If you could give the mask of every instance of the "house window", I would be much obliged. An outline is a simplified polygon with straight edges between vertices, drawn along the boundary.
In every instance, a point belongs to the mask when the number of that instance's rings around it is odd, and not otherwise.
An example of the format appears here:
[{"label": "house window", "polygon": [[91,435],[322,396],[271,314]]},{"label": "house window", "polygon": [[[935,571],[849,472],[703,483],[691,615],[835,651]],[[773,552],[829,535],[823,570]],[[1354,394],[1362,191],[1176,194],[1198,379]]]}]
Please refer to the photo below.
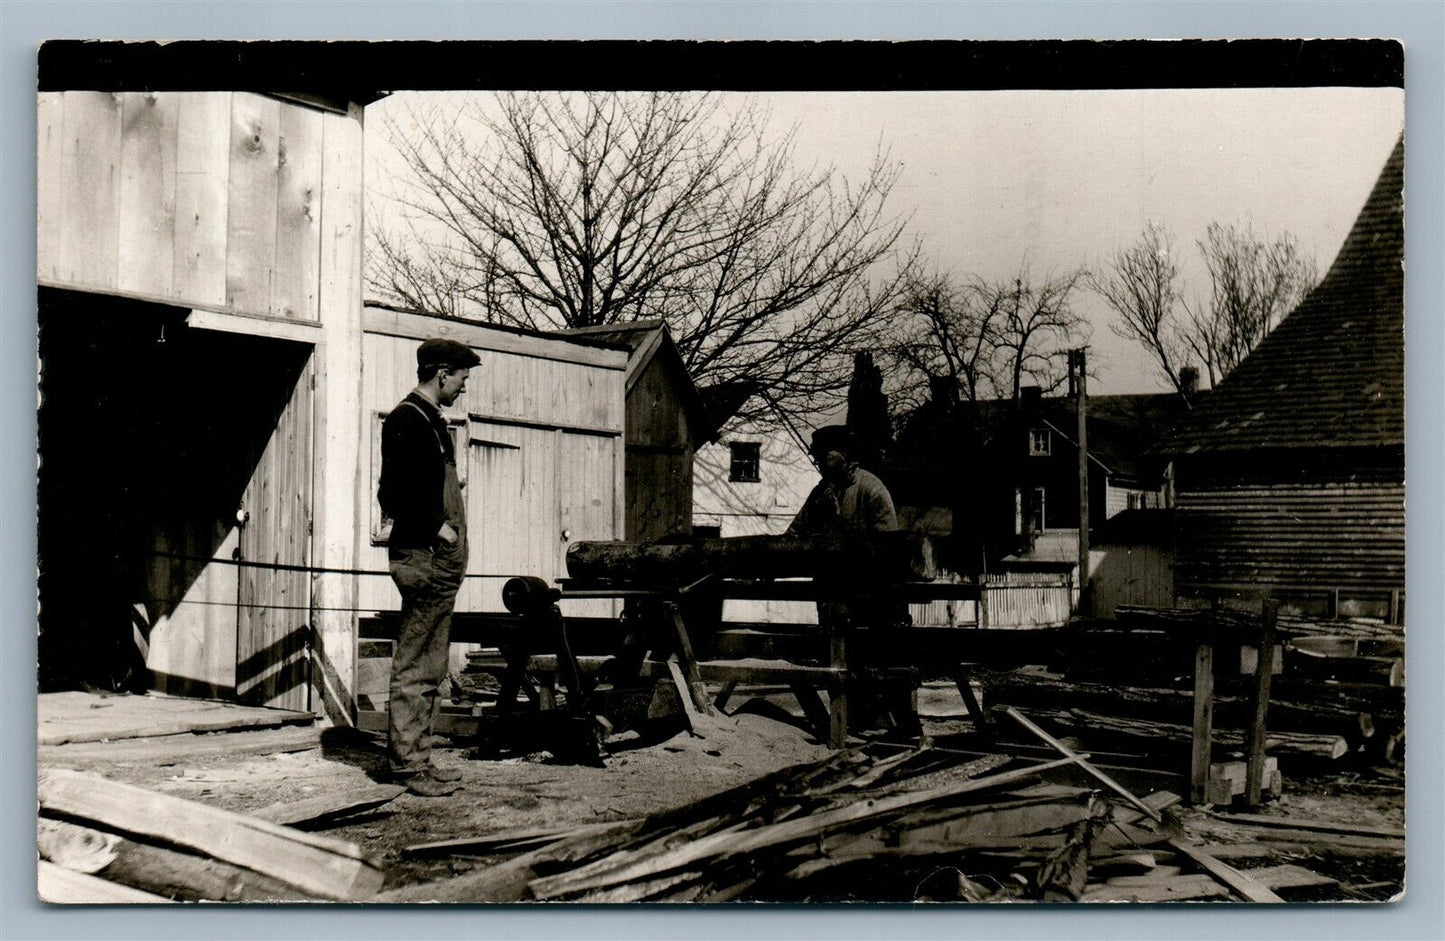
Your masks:
[{"label": "house window", "polygon": [[730,444],[731,456],[729,480],[733,482],[760,482],[760,442],[734,442]]},{"label": "house window", "polygon": [[1144,494],[1137,492],[1131,491],[1127,493],[1127,509],[1132,510],[1136,510],[1144,508]]},{"label": "house window", "polygon": [[1033,502],[1031,507],[1034,532],[1041,533],[1045,531],[1045,488],[1034,488],[1033,493]]},{"label": "house window", "polygon": [[1030,428],[1029,433],[1029,456],[1047,456],[1051,453],[1050,446],[1050,436],[1048,428]]}]

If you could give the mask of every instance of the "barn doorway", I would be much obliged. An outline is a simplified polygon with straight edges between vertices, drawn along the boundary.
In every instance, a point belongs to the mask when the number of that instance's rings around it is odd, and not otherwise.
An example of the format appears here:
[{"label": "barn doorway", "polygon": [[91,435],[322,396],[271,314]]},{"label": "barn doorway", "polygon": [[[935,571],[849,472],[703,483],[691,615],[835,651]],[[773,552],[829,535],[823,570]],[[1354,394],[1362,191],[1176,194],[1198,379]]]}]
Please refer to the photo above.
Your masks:
[{"label": "barn doorway", "polygon": [[297,709],[309,709],[312,345],[189,327],[186,309],[77,292],[41,289],[39,309],[40,386],[39,429],[39,678],[41,691],[82,688],[165,692]]}]

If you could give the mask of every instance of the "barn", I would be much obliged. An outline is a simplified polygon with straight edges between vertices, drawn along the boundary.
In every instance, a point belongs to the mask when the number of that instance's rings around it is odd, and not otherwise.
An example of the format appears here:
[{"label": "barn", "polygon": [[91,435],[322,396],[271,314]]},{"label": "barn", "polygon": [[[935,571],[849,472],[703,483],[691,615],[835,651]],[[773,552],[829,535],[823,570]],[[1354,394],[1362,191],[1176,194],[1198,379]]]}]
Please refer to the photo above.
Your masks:
[{"label": "barn", "polygon": [[1369,616],[1402,623],[1405,580],[1403,205],[1403,140],[1397,144],[1324,280],[1194,411],[1166,448],[1175,461],[1177,534],[1176,591],[1182,598],[1231,600],[1271,593],[1287,609],[1318,616]]},{"label": "barn", "polygon": [[[231,92],[110,93],[63,90],[39,95],[38,306],[41,404],[39,411],[40,691],[82,688],[149,690],[317,713],[343,725],[357,721],[358,667],[366,627],[399,608],[375,501],[381,419],[415,383],[415,348],[427,336],[448,336],[470,345],[483,360],[450,418],[463,465],[474,548],[458,609],[468,615],[501,612],[500,584],[513,574],[558,578],[571,540],[621,538],[626,524],[626,393],[633,350],[600,337],[561,337],[363,305],[363,110],[373,93],[330,99]],[[578,602],[569,614],[611,613],[610,602]]]}]

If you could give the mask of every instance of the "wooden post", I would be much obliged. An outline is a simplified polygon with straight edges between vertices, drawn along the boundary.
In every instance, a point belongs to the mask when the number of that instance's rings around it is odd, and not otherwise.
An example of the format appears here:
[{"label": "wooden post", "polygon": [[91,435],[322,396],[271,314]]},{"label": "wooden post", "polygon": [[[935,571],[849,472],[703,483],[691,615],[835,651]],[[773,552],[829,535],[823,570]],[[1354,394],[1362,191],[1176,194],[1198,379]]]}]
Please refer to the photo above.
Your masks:
[{"label": "wooden post", "polygon": [[974,723],[977,732],[986,737],[993,737],[993,726],[988,715],[983,709],[971,685],[971,676],[966,666],[960,664],[955,668],[954,679],[968,713]]},{"label": "wooden post", "polygon": [[828,741],[831,748],[840,749],[845,746],[847,735],[847,664],[845,632],[847,625],[832,616],[825,616],[829,647],[829,665],[837,672],[829,691],[829,709],[830,721]]},{"label": "wooden post", "polygon": [[1197,645],[1194,668],[1193,721],[1190,784],[1190,802],[1197,805],[1206,802],[1207,796],[1212,740],[1213,702],[1213,641],[1207,640]]},{"label": "wooden post", "polygon": [[1279,604],[1275,599],[1268,599],[1263,604],[1261,615],[1261,627],[1259,645],[1259,656],[1255,676],[1255,693],[1253,718],[1248,734],[1248,744],[1246,778],[1246,801],[1251,807],[1260,804],[1264,767],[1266,736],[1266,721],[1274,655],[1275,631]]},{"label": "wooden post", "polygon": [[699,673],[693,649],[678,605],[670,600],[662,603],[663,616],[670,620],[674,628],[678,644],[677,653],[679,662],[687,681],[689,691],[693,704],[699,712],[708,715],[715,714],[707,696],[706,690]]},{"label": "wooden post", "polygon": [[1086,352],[1083,348],[1071,352],[1070,357],[1076,377],[1075,385],[1077,422],[1079,516],[1078,558],[1079,580],[1078,614],[1087,615],[1093,610],[1090,598],[1089,465],[1087,434],[1087,385]]}]

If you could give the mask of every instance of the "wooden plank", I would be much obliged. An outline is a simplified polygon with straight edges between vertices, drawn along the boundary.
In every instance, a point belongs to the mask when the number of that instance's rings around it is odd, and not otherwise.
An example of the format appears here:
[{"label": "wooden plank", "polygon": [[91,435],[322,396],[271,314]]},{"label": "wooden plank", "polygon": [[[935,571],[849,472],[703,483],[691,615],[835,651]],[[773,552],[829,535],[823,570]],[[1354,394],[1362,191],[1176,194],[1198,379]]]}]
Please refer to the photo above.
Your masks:
[{"label": "wooden plank", "polygon": [[334,789],[316,796],[300,800],[280,801],[249,812],[250,816],[285,826],[298,827],[325,822],[379,808],[405,792],[405,788],[398,785],[374,784],[369,786]]},{"label": "wooden plank", "polygon": [[1404,840],[1406,830],[1399,828],[1363,826],[1344,822],[1255,814],[1216,813],[1211,815],[1220,820],[1256,826],[1303,830],[1312,830],[1322,833],[1332,833],[1361,836],[1378,837]]},{"label": "wooden plank", "polygon": [[122,139],[119,208],[118,256],[118,288],[123,291],[173,297],[178,118],[179,97],[167,93],[129,92],[120,94],[122,105]]},{"label": "wooden plank", "polygon": [[[166,899],[180,901],[302,901],[316,898],[282,882],[244,868],[207,858],[134,841],[62,821],[41,819],[40,851],[42,858],[68,869],[96,873],[108,881],[155,894]],[[74,865],[77,859],[63,847],[80,843],[92,843],[102,841],[109,847],[106,862],[94,869]]]},{"label": "wooden plank", "polygon": [[154,904],[171,902],[167,898],[108,881],[94,876],[72,871],[42,860],[38,862],[38,896],[42,902],[57,904]]},{"label": "wooden plank", "polygon": [[186,320],[189,327],[251,336],[263,336],[295,342],[315,344],[321,340],[324,334],[318,325],[310,322],[280,319],[249,314],[234,314],[226,312],[192,309]]},{"label": "wooden plank", "polygon": [[70,286],[110,290],[117,288],[121,138],[121,107],[118,97],[108,92],[68,91],[64,93],[65,137],[61,165],[61,185],[64,192],[60,258],[56,267],[60,280]]},{"label": "wooden plank", "polygon": [[677,690],[679,702],[682,708],[689,731],[699,737],[705,737],[702,727],[702,718],[696,707],[695,694],[692,689],[676,659],[669,659],[666,663],[666,667]]},{"label": "wooden plank", "polygon": [[1279,903],[1284,901],[1267,887],[1247,875],[1208,853],[1201,847],[1189,844],[1177,839],[1172,839],[1168,842],[1171,847],[1187,856],[1207,872],[1241,894],[1246,900],[1261,903]]},{"label": "wooden plank", "polygon": [[1260,882],[1271,890],[1329,885],[1337,885],[1339,881],[1294,864],[1282,864],[1277,866],[1257,868],[1248,870],[1250,877]]},{"label": "wooden plank", "polygon": [[366,306],[362,316],[363,329],[368,332],[414,340],[441,337],[455,339],[477,350],[489,350],[546,360],[587,365],[625,372],[629,355],[626,350],[568,338],[507,329],[453,318],[445,319]]},{"label": "wooden plank", "polygon": [[226,286],[226,306],[258,314],[268,313],[276,263],[277,207],[279,163],[278,148],[281,102],[251,93],[236,92],[232,98],[230,141],[230,167],[227,193]]},{"label": "wooden plank", "polygon": [[176,298],[198,304],[220,306],[226,303],[226,246],[228,221],[227,200],[230,157],[230,126],[231,92],[178,93],[173,273],[173,288]]},{"label": "wooden plank", "polygon": [[698,665],[687,629],[679,607],[675,602],[663,602],[663,616],[670,620],[677,646],[676,653],[678,663],[687,679],[687,691],[696,709],[707,716],[713,714],[713,710],[698,670]]},{"label": "wooden plank", "polygon": [[1260,626],[1260,638],[1255,676],[1254,709],[1246,743],[1246,771],[1245,800],[1249,806],[1258,806],[1261,802],[1265,771],[1266,725],[1275,649],[1275,629],[1279,606],[1277,600],[1269,599],[1263,603]]},{"label": "wooden plank", "polygon": [[321,729],[309,725],[301,728],[287,727],[273,729],[202,734],[178,734],[155,738],[138,738],[115,741],[107,740],[39,747],[38,764],[75,768],[83,768],[104,765],[144,764],[165,767],[217,757],[296,752],[320,747]]},{"label": "wooden plank", "polygon": [[1139,799],[1101,771],[1096,768],[1066,746],[1033,723],[1012,707],[1008,707],[1006,711],[1008,715],[1021,725],[1065,756],[1070,761],[1076,763],[1084,770],[1131,803],[1135,807],[1156,822],[1163,821],[1160,812]]},{"label": "wooden plank", "polygon": [[1207,800],[1213,735],[1214,679],[1213,644],[1201,643],[1196,646],[1194,668],[1193,719],[1191,735],[1190,798],[1193,804],[1202,804]]},{"label": "wooden plank", "polygon": [[1178,876],[1152,886],[1129,887],[1108,885],[1087,887],[1080,898],[1080,902],[1091,903],[1116,902],[1144,902],[1151,903],[1197,899],[1230,895],[1229,889],[1206,875]]},{"label": "wooden plank", "polygon": [[[358,500],[357,486],[366,484],[364,449],[370,415],[362,405],[362,383],[376,363],[364,356],[360,321],[362,302],[362,190],[364,146],[360,108],[352,108],[347,116],[323,114],[323,150],[318,317],[327,334],[317,349],[313,472],[314,558],[318,566],[343,571],[359,567],[386,570],[384,550],[373,565],[358,564],[358,534],[364,546],[370,517],[362,508],[375,501],[370,488],[366,501]],[[353,724],[356,614],[362,582],[377,582],[394,592],[388,577],[362,579],[332,571],[315,575],[313,582],[313,706],[339,725]]]},{"label": "wooden plank", "polygon": [[37,96],[37,279],[57,282],[61,276],[58,267],[62,259],[63,217],[66,194],[63,173],[65,126],[65,104],[63,92],[41,92]]},{"label": "wooden plank", "polygon": [[1134,887],[1154,885],[1181,875],[1181,867],[1169,865],[1159,865],[1153,867],[1145,873],[1111,877],[1106,880],[1106,885],[1121,887]]},{"label": "wooden plank", "polygon": [[392,665],[391,658],[369,658],[357,660],[356,679],[354,691],[357,696],[384,696],[389,694]]},{"label": "wooden plank", "polygon": [[402,856],[413,858],[458,854],[492,854],[540,844],[545,845],[577,837],[621,832],[641,824],[641,819],[575,826],[521,829],[475,837],[467,837],[409,845],[402,849]]},{"label": "wooden plank", "polygon": [[321,897],[360,900],[378,891],[385,876],[381,868],[350,843],[305,833],[246,816],[83,773],[58,769],[46,769],[39,773],[38,794],[42,812],[97,823],[109,829],[194,850],[268,875]]},{"label": "wooden plank", "polygon": [[276,275],[272,284],[269,309],[273,315],[314,322],[318,316],[320,254],[321,243],[323,115],[313,109],[283,104],[279,114],[276,237]]}]

